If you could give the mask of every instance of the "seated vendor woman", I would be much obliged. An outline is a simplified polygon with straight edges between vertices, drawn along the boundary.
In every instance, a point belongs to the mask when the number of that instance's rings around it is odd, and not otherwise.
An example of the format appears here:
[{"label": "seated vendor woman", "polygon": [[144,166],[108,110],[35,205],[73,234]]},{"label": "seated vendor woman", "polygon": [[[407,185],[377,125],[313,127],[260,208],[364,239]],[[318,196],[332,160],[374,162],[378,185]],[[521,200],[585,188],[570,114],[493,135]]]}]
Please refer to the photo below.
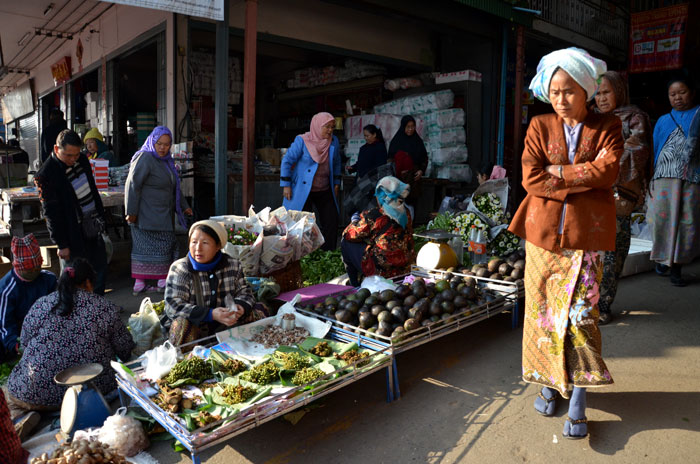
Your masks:
[{"label": "seated vendor woman", "polygon": [[57,290],[37,300],[26,315],[21,331],[20,340],[24,350],[21,358],[9,376],[6,395],[12,418],[21,437],[26,435],[31,427],[37,424],[39,417],[38,411],[56,410],[60,407],[66,388],[54,382],[54,376],[65,369],[90,363],[100,363],[103,367],[102,373],[92,383],[105,395],[116,397],[116,381],[109,362],[115,359],[128,360],[135,345],[129,332],[120,317],[120,307],[93,292],[96,273],[88,261],[82,258],[76,258],[65,267],[58,281]]},{"label": "seated vendor woman", "polygon": [[[190,342],[232,326],[253,322],[264,316],[261,311],[254,309],[255,301],[252,289],[245,279],[240,261],[221,252],[228,239],[226,229],[220,223],[210,220],[203,220],[192,225],[189,232],[189,252],[187,256],[176,261],[171,266],[166,280],[165,297],[165,310],[161,319],[163,326],[169,330],[169,339],[173,344],[178,345]],[[225,302],[226,295],[232,296],[235,307],[228,308]]]},{"label": "seated vendor woman", "polygon": [[411,216],[405,204],[405,199],[409,193],[410,187],[396,178],[389,176],[380,179],[375,191],[377,206],[353,217],[353,221],[345,229],[341,243],[342,257],[352,286],[359,286],[359,272],[365,276],[378,275],[385,277],[391,277],[408,273],[415,258]]}]

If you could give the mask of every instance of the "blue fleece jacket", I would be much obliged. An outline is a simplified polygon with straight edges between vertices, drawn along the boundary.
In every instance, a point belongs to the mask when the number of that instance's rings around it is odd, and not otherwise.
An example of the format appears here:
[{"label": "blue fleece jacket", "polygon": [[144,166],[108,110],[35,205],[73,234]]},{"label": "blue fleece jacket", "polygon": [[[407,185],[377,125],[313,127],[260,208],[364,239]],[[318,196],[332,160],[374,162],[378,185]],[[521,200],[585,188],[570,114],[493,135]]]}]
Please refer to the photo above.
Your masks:
[{"label": "blue fleece jacket", "polygon": [[35,280],[28,282],[19,279],[13,268],[0,281],[0,339],[6,352],[13,351],[20,335],[23,321],[29,310],[36,300],[52,292],[56,289],[57,278],[52,272],[43,270]]}]

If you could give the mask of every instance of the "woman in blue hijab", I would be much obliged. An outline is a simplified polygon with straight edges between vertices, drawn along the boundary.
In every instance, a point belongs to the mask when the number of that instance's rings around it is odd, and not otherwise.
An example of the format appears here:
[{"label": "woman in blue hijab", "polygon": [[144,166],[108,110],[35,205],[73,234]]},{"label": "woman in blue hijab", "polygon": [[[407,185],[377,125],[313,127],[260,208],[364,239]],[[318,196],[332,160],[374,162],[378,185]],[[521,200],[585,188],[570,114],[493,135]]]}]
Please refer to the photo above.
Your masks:
[{"label": "woman in blue hijab", "polygon": [[[133,290],[134,296],[149,290],[161,292],[165,289],[166,279],[171,263],[179,257],[175,232],[177,224],[187,231],[187,226],[184,215],[193,215],[181,190],[179,176],[170,153],[172,134],[167,127],[159,126],[154,129],[138,152],[132,157],[130,169],[125,188],[125,199],[126,219],[131,227],[132,238],[131,271],[135,282]],[[146,285],[147,280],[157,280],[157,285],[151,288]]]}]

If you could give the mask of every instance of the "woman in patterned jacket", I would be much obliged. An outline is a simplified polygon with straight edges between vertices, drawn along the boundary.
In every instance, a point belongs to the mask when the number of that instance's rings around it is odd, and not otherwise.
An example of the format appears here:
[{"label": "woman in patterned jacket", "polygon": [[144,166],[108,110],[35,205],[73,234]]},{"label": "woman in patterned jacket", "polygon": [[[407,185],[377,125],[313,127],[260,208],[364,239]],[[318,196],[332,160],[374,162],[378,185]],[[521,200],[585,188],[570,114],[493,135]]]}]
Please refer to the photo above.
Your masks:
[{"label": "woman in patterned jacket", "polygon": [[[193,224],[189,232],[189,252],[186,257],[178,260],[171,265],[167,278],[165,293],[165,310],[161,318],[161,323],[169,332],[170,341],[175,345],[187,343],[232,326],[248,323],[264,317],[262,312],[254,308],[255,300],[252,289],[245,279],[240,261],[220,252],[228,238],[226,230],[220,223],[210,220],[204,220]],[[228,305],[225,300],[228,295],[232,298],[232,304]]]},{"label": "woman in patterned jacket", "polygon": [[396,178],[389,176],[380,179],[375,191],[377,206],[354,216],[352,223],[346,227],[341,244],[341,251],[351,285],[359,286],[359,271],[365,276],[377,275],[391,277],[408,273],[415,258],[411,216],[405,204],[405,200],[409,193],[410,187]]},{"label": "woman in patterned jacket", "polygon": [[552,104],[555,113],[534,117],[528,129],[522,159],[524,188],[528,193],[514,217],[509,229],[526,240],[525,297],[522,368],[524,381],[541,385],[534,407],[539,414],[550,416],[555,413],[557,394],[570,400],[562,436],[574,439],[587,437],[586,388],[607,386],[614,383],[601,354],[601,336],[598,326],[598,304],[604,252],[614,250],[616,229],[614,198],[612,188],[619,172],[619,159],[623,152],[620,119],[610,114],[599,114],[588,110],[586,103],[592,99],[597,89],[597,79],[606,69],[605,63],[576,48],[554,51],[542,58],[530,87],[539,99]]},{"label": "woman in patterned jacket", "polygon": [[602,77],[598,91],[595,96],[596,108],[598,112],[615,114],[622,121],[622,134],[624,141],[624,151],[620,161],[620,172],[613,188],[615,199],[617,228],[615,251],[609,251],[605,254],[603,275],[600,291],[601,295],[599,303],[600,315],[599,323],[603,325],[609,323],[612,319],[611,306],[616,295],[618,282],[630,247],[631,235],[630,214],[639,206],[643,205],[651,172],[651,129],[649,119],[646,113],[636,106],[630,104],[627,84],[620,73],[608,70]]},{"label": "woman in patterned jacket", "polygon": [[55,410],[60,407],[66,388],[53,382],[54,376],[65,369],[89,363],[101,363],[105,369],[93,382],[104,395],[114,391],[117,385],[109,362],[117,357],[124,361],[128,360],[135,345],[130,334],[120,317],[120,308],[92,291],[97,276],[91,265],[84,258],[77,258],[65,268],[58,281],[58,290],[36,301],[29,311],[23,323],[20,339],[24,350],[21,360],[14,368],[9,378],[7,400],[13,419],[25,413],[37,414],[31,411]]}]

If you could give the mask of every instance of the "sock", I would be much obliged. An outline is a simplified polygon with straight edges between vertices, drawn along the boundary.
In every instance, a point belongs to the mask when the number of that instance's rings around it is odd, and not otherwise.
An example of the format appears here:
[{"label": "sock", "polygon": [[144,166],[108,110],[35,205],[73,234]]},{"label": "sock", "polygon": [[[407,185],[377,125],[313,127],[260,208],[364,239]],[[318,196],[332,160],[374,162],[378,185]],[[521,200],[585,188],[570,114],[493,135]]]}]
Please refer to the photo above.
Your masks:
[{"label": "sock", "polygon": [[165,288],[166,284],[166,280],[164,279],[159,279],[157,283],[158,288]]},{"label": "sock", "polygon": [[[586,388],[574,387],[570,401],[568,415],[571,420],[576,420],[585,418],[586,400]],[[567,419],[564,426],[564,435],[583,436],[587,435],[587,424],[584,423],[580,424],[571,425]]]},{"label": "sock", "polygon": [[[541,413],[548,415],[553,415],[556,407],[556,402],[550,402],[547,407],[547,403],[538,396],[535,399],[535,409]],[[543,387],[541,392],[544,397],[548,399],[556,398],[556,390],[548,387]]]},{"label": "sock", "polygon": [[133,289],[134,291],[138,292],[142,291],[145,287],[146,284],[144,280],[142,279],[135,279],[135,283]]}]

